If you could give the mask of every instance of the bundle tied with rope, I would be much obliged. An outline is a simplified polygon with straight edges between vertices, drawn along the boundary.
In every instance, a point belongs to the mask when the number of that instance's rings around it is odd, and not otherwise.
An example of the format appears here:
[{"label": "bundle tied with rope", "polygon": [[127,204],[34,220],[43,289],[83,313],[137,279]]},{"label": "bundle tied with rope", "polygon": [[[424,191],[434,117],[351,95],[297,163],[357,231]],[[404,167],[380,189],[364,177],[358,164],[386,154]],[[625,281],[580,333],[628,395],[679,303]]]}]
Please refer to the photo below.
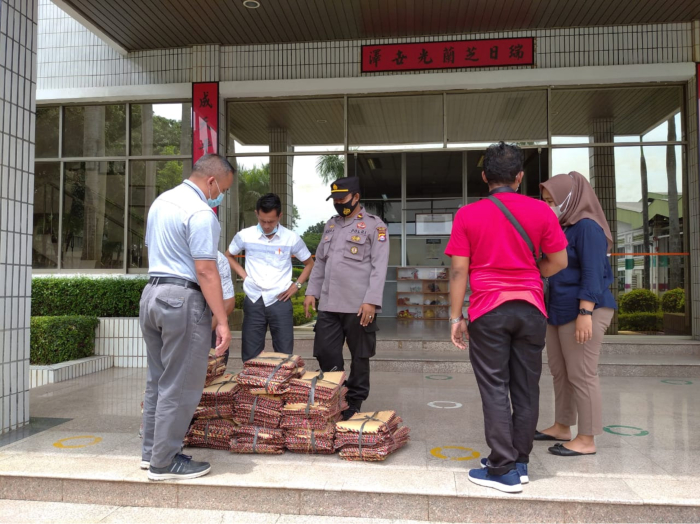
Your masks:
[{"label": "bundle tied with rope", "polygon": [[231,374],[227,374],[216,378],[212,384],[204,388],[199,404],[195,411],[194,419],[222,419],[233,420],[235,398],[239,388],[235,376]]},{"label": "bundle tied with rope", "polygon": [[284,396],[286,403],[282,411],[281,427],[286,429],[295,428],[322,430],[330,423],[336,422],[342,418],[342,411],[348,408],[345,398],[347,388],[343,387],[346,377],[344,371],[332,371],[328,372],[316,371],[312,372],[308,371],[300,378],[290,380],[290,388]]},{"label": "bundle tied with rope", "polygon": [[234,435],[234,432],[237,426],[232,420],[214,419],[209,420],[203,419],[193,421],[188,431],[184,442],[186,446],[225,450],[230,450],[230,442]]},{"label": "bundle tied with rope", "polygon": [[408,427],[399,427],[403,420],[393,411],[376,411],[372,413],[357,413],[350,420],[336,423],[335,449],[340,451],[340,456],[346,460],[377,461],[385,460],[387,456],[401,448],[408,442],[410,431]]},{"label": "bundle tied with rope", "polygon": [[284,431],[278,428],[266,428],[250,425],[242,425],[235,429],[229,444],[229,450],[234,453],[257,454],[280,454],[284,453],[284,444],[285,442]]},{"label": "bundle tied with rope", "polygon": [[241,386],[246,388],[252,393],[260,393],[278,395],[285,393],[289,388],[289,380],[303,375],[304,361],[297,355],[288,355],[283,353],[263,352],[259,356],[244,363],[244,367],[237,377],[238,382]]},{"label": "bundle tied with rope", "polygon": [[294,427],[285,429],[285,447],[290,451],[295,453],[312,454],[332,454],[336,451],[334,450],[335,424],[329,421],[326,426],[320,429],[309,429]]}]

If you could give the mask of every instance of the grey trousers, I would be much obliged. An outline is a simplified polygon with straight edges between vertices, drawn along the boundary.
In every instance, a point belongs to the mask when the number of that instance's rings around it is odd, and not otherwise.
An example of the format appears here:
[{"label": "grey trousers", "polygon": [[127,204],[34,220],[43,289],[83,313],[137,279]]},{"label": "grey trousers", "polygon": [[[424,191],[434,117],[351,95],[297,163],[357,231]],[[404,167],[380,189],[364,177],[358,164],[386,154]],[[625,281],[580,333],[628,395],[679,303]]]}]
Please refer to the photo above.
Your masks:
[{"label": "grey trousers", "polygon": [[555,395],[555,421],[566,426],[578,425],[578,433],[587,436],[603,434],[602,417],[602,396],[598,374],[598,364],[603,338],[614,314],[614,310],[610,308],[598,308],[593,311],[593,335],[591,340],[580,345],[575,341],[576,321],[558,326],[548,325],[546,346],[549,366],[552,376]]},{"label": "grey trousers", "polygon": [[244,302],[244,315],[242,331],[242,358],[243,362],[256,357],[264,350],[266,333],[269,325],[274,352],[292,354],[294,342],[293,325],[293,308],[291,300],[283,302],[279,300],[267,308],[262,297],[253,303],[246,295]]},{"label": "grey trousers", "polygon": [[181,449],[183,440],[201,397],[206,376],[208,355],[211,337],[211,312],[201,292],[170,284],[153,285],[148,284],[143,292],[140,303],[140,325],[147,348],[147,360],[148,366],[146,392],[144,402],[142,460],[149,461],[153,467],[167,467]]}]

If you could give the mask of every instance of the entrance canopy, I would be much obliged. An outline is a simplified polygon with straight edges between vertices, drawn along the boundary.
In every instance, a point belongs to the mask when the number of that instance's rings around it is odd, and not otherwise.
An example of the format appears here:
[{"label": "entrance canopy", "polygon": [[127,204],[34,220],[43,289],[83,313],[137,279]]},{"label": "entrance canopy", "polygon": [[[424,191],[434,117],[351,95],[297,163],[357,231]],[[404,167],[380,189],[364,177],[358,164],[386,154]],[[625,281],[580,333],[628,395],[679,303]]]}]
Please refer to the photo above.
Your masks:
[{"label": "entrance canopy", "polygon": [[56,4],[124,52],[208,44],[235,45],[441,35],[551,28],[685,22],[700,18],[700,3],[695,0],[618,0],[614,1],[586,0],[569,1],[555,0],[399,0],[389,1],[307,0],[192,0],[185,2],[174,0],[131,0],[118,2],[111,0],[53,0]]}]

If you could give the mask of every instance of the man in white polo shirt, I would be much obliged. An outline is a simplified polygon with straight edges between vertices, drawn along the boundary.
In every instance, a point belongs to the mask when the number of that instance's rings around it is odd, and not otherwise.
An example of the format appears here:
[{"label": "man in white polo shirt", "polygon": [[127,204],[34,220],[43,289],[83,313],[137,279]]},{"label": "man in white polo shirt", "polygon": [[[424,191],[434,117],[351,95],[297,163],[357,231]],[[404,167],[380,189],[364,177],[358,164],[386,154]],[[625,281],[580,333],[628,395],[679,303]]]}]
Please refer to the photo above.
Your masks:
[{"label": "man in white polo shirt", "polygon": [[[232,269],[244,280],[243,287],[245,294],[242,339],[242,358],[244,362],[256,357],[264,350],[266,333],[269,325],[274,352],[293,354],[293,310],[291,298],[307,280],[313,267],[313,257],[298,234],[279,224],[282,214],[282,205],[278,195],[270,193],[259,198],[256,205],[257,225],[243,230],[235,235],[226,254]],[[305,267],[297,281],[292,281],[292,255],[302,261]],[[236,261],[235,256],[245,250],[245,268]]]}]

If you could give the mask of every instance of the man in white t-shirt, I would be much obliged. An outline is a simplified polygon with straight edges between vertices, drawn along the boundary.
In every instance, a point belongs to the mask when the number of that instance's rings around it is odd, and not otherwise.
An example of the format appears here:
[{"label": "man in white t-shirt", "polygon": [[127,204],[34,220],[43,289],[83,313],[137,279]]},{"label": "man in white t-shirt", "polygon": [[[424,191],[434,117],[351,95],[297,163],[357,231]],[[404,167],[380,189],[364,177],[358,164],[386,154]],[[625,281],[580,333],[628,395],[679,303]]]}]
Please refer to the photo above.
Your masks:
[{"label": "man in white t-shirt", "polygon": [[[282,205],[278,195],[270,193],[259,198],[256,205],[257,225],[240,231],[231,242],[226,256],[232,269],[244,280],[243,287],[245,294],[242,339],[242,358],[244,362],[256,357],[264,350],[266,333],[269,325],[274,352],[293,354],[293,310],[291,298],[308,279],[314,263],[310,252],[298,234],[280,225]],[[297,281],[292,281],[292,255],[302,262],[305,267]],[[235,256],[245,250],[245,268],[236,261]]]}]

